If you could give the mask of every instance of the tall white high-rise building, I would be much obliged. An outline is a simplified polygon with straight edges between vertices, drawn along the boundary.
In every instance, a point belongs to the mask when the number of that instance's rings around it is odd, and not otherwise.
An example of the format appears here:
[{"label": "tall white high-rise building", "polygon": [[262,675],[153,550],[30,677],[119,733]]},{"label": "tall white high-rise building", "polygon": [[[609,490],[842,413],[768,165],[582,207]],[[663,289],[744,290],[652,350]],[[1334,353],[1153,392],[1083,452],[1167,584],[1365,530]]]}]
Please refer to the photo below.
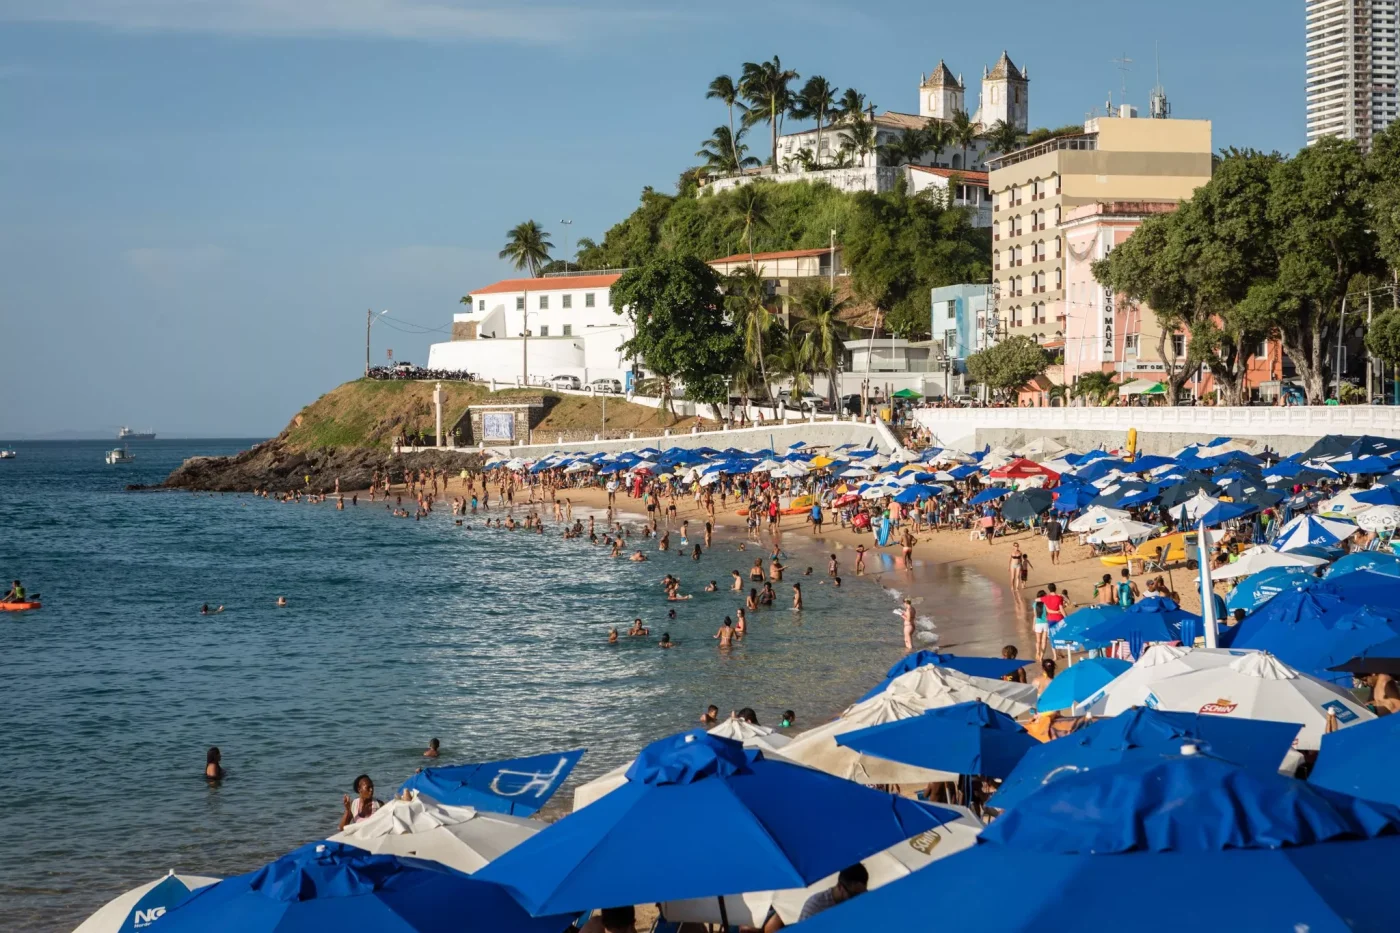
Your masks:
[{"label": "tall white high-rise building", "polygon": [[1373,136],[1400,118],[1400,99],[1397,95],[1397,38],[1400,34],[1397,16],[1400,0],[1306,0],[1306,36],[1307,142],[1311,144],[1325,135],[1357,140],[1364,150],[1369,150]]}]

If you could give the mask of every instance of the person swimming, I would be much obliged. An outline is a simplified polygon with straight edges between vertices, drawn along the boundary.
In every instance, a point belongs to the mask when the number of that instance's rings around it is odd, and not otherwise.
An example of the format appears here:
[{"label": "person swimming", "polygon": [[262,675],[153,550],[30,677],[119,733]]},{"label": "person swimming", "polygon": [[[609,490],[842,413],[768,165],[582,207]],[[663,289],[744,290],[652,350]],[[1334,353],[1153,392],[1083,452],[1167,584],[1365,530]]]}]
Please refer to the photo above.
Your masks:
[{"label": "person swimming", "polygon": [[649,629],[644,627],[640,618],[635,618],[633,623],[628,632],[628,637],[644,636],[649,635]]},{"label": "person swimming", "polygon": [[780,728],[791,728],[795,722],[795,712],[789,709],[783,713],[780,723]]},{"label": "person swimming", "polygon": [[279,596],[276,602],[276,606],[280,608],[284,608],[288,606],[288,602],[285,596]]},{"label": "person swimming", "polygon": [[225,607],[221,604],[216,608],[210,608],[209,604],[205,603],[200,610],[200,614],[203,615],[217,614],[223,612]]},{"label": "person swimming", "polygon": [[704,589],[704,592],[717,592],[717,582],[712,579]]},{"label": "person swimming", "polygon": [[675,647],[675,643],[671,641],[669,633],[663,633],[660,641],[658,644],[659,648],[668,649]]},{"label": "person swimming", "polygon": [[430,758],[438,758],[440,755],[440,740],[435,737],[430,740],[428,747],[423,753],[423,757]]},{"label": "person swimming", "polygon": [[619,640],[618,631],[616,627],[612,627],[609,632],[607,641],[609,645],[617,644]]}]

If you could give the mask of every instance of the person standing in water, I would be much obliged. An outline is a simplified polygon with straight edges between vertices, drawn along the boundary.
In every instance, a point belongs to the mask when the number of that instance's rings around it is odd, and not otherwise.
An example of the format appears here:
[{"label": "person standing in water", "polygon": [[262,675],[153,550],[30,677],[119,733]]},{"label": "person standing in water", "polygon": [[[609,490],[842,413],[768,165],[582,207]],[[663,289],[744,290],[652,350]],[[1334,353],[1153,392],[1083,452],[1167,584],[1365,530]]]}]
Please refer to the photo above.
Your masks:
[{"label": "person standing in water", "polygon": [[792,609],[795,611],[801,611],[803,608],[803,597],[800,583],[794,583],[792,586],[793,592]]},{"label": "person standing in water", "polygon": [[717,632],[713,637],[719,640],[721,649],[731,647],[735,632],[732,620],[729,616],[726,616],[723,621]]},{"label": "person standing in water", "polygon": [[362,774],[355,779],[352,786],[356,793],[356,797],[352,799],[349,795],[343,795],[343,805],[344,811],[339,824],[339,830],[343,831],[347,825],[367,820],[382,806],[382,802],[374,797],[374,783],[368,775]]},{"label": "person standing in water", "polygon": [[211,781],[217,781],[221,780],[225,777],[226,773],[221,764],[221,751],[219,747],[210,747],[207,752],[206,758],[205,777]]},{"label": "person standing in water", "polygon": [[900,613],[902,622],[904,645],[907,650],[913,650],[913,636],[915,628],[915,610],[911,598],[905,597]]},{"label": "person standing in water", "polygon": [[423,754],[423,757],[437,759],[440,755],[440,740],[435,737],[430,740],[429,745]]}]

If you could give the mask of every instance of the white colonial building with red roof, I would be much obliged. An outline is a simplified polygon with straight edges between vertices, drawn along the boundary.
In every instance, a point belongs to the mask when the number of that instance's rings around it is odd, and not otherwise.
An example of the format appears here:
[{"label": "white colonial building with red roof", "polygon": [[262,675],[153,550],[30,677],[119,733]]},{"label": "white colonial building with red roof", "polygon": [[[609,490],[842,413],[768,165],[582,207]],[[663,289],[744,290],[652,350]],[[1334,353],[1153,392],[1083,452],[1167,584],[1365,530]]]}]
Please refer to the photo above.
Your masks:
[{"label": "white colonial building with red roof", "polygon": [[616,273],[563,275],[503,280],[472,291],[463,301],[465,309],[454,314],[452,340],[431,345],[427,368],[468,372],[481,379],[515,383],[541,384],[557,376],[575,376],[584,386],[598,379],[616,379],[625,386],[632,365],[620,347],[634,335],[631,318],[615,312],[610,303],[610,289],[620,276]]}]

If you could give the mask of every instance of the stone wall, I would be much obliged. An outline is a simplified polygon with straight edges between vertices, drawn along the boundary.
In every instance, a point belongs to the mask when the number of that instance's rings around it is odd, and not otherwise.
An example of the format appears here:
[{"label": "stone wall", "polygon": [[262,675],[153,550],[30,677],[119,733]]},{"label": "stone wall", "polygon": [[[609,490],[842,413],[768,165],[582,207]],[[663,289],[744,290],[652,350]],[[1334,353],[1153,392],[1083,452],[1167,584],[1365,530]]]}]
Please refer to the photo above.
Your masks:
[{"label": "stone wall", "polygon": [[452,341],[472,340],[477,339],[478,331],[478,322],[474,321],[454,321],[452,325],[451,336]]}]

